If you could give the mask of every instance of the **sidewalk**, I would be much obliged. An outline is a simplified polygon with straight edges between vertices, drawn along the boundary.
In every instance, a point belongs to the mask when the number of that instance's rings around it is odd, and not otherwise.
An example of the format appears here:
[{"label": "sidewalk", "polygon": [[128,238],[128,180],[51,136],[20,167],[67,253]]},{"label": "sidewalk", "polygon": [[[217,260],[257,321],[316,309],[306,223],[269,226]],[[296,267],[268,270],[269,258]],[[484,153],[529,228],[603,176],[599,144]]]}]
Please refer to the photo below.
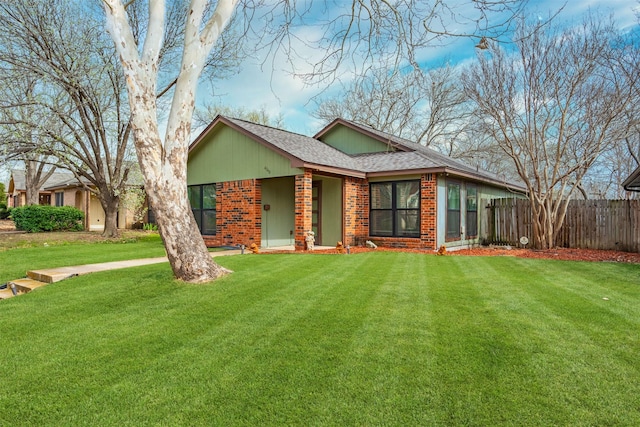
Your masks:
[{"label": "sidewalk", "polygon": [[[101,263],[62,267],[47,269],[32,270],[27,272],[27,278],[13,280],[8,282],[8,288],[0,291],[0,300],[15,296],[20,294],[29,292],[44,285],[61,281],[68,278],[96,272],[148,265],[168,262],[168,257],[158,257],[156,258],[147,258]],[[212,257],[235,255],[241,254],[241,250],[226,250],[211,253]]]},{"label": "sidewalk", "polygon": [[[96,272],[126,268],[168,262],[168,257],[160,257],[156,258],[147,258],[119,261],[73,266],[36,270],[27,272],[28,277],[48,283],[53,283],[67,278]],[[211,253],[212,257],[235,255],[240,254],[241,250],[226,250]],[[45,280],[49,277],[52,279],[51,281]]]}]

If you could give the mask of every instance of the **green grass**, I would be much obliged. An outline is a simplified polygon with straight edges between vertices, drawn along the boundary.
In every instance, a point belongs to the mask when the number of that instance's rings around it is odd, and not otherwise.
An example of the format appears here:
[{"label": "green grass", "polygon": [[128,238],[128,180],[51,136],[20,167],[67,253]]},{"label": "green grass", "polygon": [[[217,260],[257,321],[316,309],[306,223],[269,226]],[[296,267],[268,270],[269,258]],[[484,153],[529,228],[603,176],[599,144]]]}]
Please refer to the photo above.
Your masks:
[{"label": "green grass", "polygon": [[236,272],[210,285],[190,285],[174,282],[167,264],[81,276],[0,303],[0,425],[455,425],[640,425],[640,265],[549,261],[505,257],[487,258],[375,252],[355,255],[272,255],[220,257],[217,261]]},{"label": "green grass", "polygon": [[[78,265],[92,263],[126,260],[136,258],[157,257],[166,256],[160,236],[156,234],[128,232],[122,239],[101,239],[97,233],[38,233],[9,236],[4,236],[4,240],[0,240],[0,283],[4,283],[10,280],[25,277],[27,270]],[[83,237],[88,236],[85,241],[69,241],[69,238]]]}]

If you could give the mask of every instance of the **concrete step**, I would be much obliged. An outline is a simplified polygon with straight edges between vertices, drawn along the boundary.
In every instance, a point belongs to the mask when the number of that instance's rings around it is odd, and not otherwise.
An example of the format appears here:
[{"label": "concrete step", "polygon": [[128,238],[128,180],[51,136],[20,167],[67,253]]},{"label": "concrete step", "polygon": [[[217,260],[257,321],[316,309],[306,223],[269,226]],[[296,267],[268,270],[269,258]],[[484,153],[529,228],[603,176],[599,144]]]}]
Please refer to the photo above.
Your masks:
[{"label": "concrete step", "polygon": [[52,269],[48,269],[29,271],[27,273],[28,278],[38,281],[46,283],[53,283],[64,280],[71,277],[77,276],[77,274],[74,267],[61,267],[63,268]]},{"label": "concrete step", "polygon": [[14,296],[12,291],[11,290],[7,288],[8,289],[1,289],[0,292],[0,300],[6,299],[10,298]]},{"label": "concrete step", "polygon": [[[27,293],[33,290],[43,286],[47,284],[47,283],[29,278],[24,278],[22,279],[18,279],[12,280],[8,282],[8,287],[10,288],[14,285],[17,293]],[[11,291],[9,288],[9,293]]]}]

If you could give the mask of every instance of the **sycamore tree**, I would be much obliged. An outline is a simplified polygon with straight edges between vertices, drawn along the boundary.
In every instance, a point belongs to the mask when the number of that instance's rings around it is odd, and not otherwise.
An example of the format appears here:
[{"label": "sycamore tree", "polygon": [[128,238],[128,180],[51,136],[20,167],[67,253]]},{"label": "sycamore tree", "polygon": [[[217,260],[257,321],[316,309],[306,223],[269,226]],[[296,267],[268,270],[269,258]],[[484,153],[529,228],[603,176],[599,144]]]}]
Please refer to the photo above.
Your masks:
[{"label": "sycamore tree", "polygon": [[328,123],[338,116],[373,128],[377,130],[387,132],[442,151],[449,155],[457,151],[457,144],[461,136],[467,129],[470,113],[464,93],[459,85],[459,73],[451,66],[445,65],[428,71],[420,69],[406,71],[389,68],[372,69],[365,75],[354,80],[336,95],[324,98],[318,101],[318,107],[311,115]]},{"label": "sycamore tree", "polygon": [[473,99],[483,132],[489,134],[511,161],[531,198],[534,246],[541,248],[553,247],[557,235],[564,221],[569,201],[583,190],[583,180],[601,154],[613,145],[625,140],[632,132],[636,114],[629,114],[636,104],[639,80],[637,47],[632,39],[621,37],[613,22],[603,17],[589,15],[581,25],[573,27],[540,27],[537,23],[529,24],[523,21],[516,33],[513,51],[492,45],[464,75],[462,81],[466,92]]},{"label": "sycamore tree", "polygon": [[[421,50],[452,34],[477,37],[480,41],[500,36],[512,21],[514,15],[525,6],[527,2],[512,0],[475,0],[464,2],[425,2],[421,0],[410,0],[399,3],[380,0],[357,1],[340,4],[308,1],[303,4],[284,1],[244,1],[240,8],[238,0],[192,0],[186,10],[179,73],[172,90],[171,106],[162,131],[158,119],[157,90],[160,69],[159,56],[164,44],[165,2],[161,0],[148,0],[148,17],[143,34],[133,34],[128,6],[137,1],[103,0],[108,30],[119,54],[127,85],[135,146],[149,199],[157,218],[158,225],[174,275],[179,279],[191,282],[205,282],[224,275],[227,271],[212,260],[199,233],[188,202],[186,182],[186,168],[198,79],[212,50],[221,37],[237,9],[241,11],[246,30],[241,33],[255,38],[255,44],[271,52],[284,50],[292,72],[316,82],[328,82],[340,71],[353,65],[357,68],[380,58],[399,67],[404,65],[417,66]],[[295,53],[301,44],[323,53],[320,58],[307,59],[307,68],[299,68],[305,61]],[[306,26],[318,31],[319,37],[303,38],[300,29]],[[494,14],[503,18],[495,25],[489,18]]]}]

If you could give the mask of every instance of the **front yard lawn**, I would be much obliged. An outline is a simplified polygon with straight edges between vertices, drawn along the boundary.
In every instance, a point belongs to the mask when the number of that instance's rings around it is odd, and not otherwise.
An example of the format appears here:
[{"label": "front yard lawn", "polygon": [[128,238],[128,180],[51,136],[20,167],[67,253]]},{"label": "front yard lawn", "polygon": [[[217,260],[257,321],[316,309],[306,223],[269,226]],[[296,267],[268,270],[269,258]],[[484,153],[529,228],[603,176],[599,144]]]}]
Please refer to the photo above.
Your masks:
[{"label": "front yard lawn", "polygon": [[147,233],[126,231],[121,239],[104,239],[96,232],[34,233],[18,235],[0,235],[0,284],[15,279],[25,277],[27,270],[59,267],[151,257],[161,257],[166,255],[160,236],[155,233]]},{"label": "front yard lawn", "polygon": [[0,425],[455,425],[640,425],[640,265],[533,260],[510,257],[473,257],[376,252],[351,255],[260,255],[221,257],[217,261],[236,272],[210,285],[190,285],[174,282],[168,264],[92,274],[53,284],[24,296],[0,302]]}]

